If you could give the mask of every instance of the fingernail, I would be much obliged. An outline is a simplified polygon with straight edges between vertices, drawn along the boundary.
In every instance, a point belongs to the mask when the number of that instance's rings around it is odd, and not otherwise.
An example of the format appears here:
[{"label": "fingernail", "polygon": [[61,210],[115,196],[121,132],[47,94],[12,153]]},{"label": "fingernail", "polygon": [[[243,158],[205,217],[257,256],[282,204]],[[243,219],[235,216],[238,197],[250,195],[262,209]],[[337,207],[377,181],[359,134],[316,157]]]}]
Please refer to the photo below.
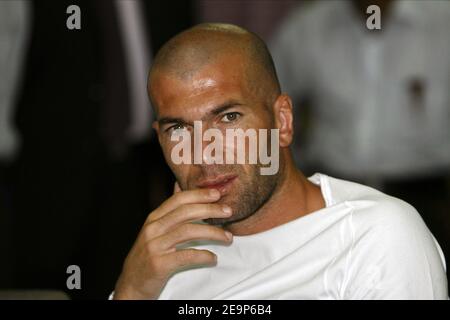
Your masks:
[{"label": "fingernail", "polygon": [[214,189],[210,189],[209,191],[209,195],[213,198],[216,198],[220,196],[220,192],[218,190]]},{"label": "fingernail", "polygon": [[222,211],[226,213],[227,214],[231,215],[232,211],[232,210],[229,206],[223,205],[222,207]]}]

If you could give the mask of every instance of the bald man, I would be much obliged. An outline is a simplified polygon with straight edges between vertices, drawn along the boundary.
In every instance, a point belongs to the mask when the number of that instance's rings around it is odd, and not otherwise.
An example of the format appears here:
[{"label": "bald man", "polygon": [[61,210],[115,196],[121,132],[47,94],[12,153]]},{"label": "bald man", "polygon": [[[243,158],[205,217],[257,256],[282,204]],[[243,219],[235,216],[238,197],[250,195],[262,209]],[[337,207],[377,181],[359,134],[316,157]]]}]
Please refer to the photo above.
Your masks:
[{"label": "bald man", "polygon": [[[292,141],[293,129],[292,103],[290,97],[281,92],[273,62],[264,42],[257,36],[237,26],[222,24],[202,24],[185,31],[171,39],[158,53],[149,74],[148,91],[158,119],[154,124],[165,158],[177,180],[174,194],[148,216],[126,260],[115,288],[113,299],[447,299],[447,292],[444,259],[440,248],[414,208],[404,202],[365,186],[319,174],[306,178],[294,165],[289,147]],[[260,169],[267,165],[259,161],[255,163],[178,163],[172,158],[177,135],[193,133],[197,121],[202,123],[202,132],[212,129],[224,134],[230,130],[276,130],[278,140],[275,154],[279,157],[279,169],[271,175],[262,175]],[[206,149],[205,140],[193,140],[193,148]],[[239,146],[226,144],[225,150],[237,153]],[[270,139],[259,136],[259,145]]]}]

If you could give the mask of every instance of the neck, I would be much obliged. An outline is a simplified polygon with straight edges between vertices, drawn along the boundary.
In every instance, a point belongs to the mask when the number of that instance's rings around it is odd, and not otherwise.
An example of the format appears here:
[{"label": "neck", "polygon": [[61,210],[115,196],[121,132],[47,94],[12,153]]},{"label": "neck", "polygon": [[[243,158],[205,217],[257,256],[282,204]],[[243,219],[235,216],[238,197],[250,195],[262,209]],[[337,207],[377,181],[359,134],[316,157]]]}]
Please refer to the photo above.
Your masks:
[{"label": "neck", "polygon": [[286,163],[279,184],[271,197],[259,210],[249,217],[245,219],[226,226],[227,230],[238,236],[250,235],[268,230],[296,219],[325,207],[325,203],[319,187],[310,182],[295,166],[289,152],[287,152]]}]

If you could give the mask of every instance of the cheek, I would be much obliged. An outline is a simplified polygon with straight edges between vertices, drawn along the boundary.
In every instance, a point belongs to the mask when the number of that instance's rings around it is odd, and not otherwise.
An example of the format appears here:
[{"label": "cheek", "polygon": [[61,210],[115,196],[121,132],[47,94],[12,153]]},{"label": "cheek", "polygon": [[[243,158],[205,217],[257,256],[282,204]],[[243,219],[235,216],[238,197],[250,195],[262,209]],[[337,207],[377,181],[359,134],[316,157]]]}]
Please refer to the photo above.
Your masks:
[{"label": "cheek", "polygon": [[172,159],[172,151],[176,143],[169,140],[161,140],[160,143],[163,154],[166,162],[175,176],[179,179],[183,177],[183,173],[187,171],[188,170],[187,165],[183,164],[176,164]]},{"label": "cheek", "polygon": [[183,190],[191,189],[188,183],[190,172],[190,167],[193,167],[192,166],[180,164],[181,165],[170,163],[169,166],[176,179],[180,185]]},{"label": "cheek", "polygon": [[173,146],[172,145],[170,142],[171,141],[167,141],[161,140],[160,143],[161,148],[162,152],[167,164],[172,168],[173,163],[171,159],[171,151]]},{"label": "cheek", "polygon": [[188,184],[187,183],[188,178],[189,174],[189,167],[185,165],[175,165],[173,171],[178,180],[184,185]]}]

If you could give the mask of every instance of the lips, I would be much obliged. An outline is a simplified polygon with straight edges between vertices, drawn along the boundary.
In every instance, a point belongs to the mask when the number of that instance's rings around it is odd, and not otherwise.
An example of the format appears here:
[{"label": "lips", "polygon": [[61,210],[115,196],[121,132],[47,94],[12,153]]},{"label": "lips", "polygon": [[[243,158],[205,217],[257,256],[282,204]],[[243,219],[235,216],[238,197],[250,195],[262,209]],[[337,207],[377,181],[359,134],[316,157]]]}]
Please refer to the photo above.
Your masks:
[{"label": "lips", "polygon": [[208,179],[201,181],[198,185],[199,188],[207,188],[216,189],[220,191],[223,196],[231,187],[233,181],[235,180],[237,176],[233,175],[234,176],[221,176],[210,179]]}]

